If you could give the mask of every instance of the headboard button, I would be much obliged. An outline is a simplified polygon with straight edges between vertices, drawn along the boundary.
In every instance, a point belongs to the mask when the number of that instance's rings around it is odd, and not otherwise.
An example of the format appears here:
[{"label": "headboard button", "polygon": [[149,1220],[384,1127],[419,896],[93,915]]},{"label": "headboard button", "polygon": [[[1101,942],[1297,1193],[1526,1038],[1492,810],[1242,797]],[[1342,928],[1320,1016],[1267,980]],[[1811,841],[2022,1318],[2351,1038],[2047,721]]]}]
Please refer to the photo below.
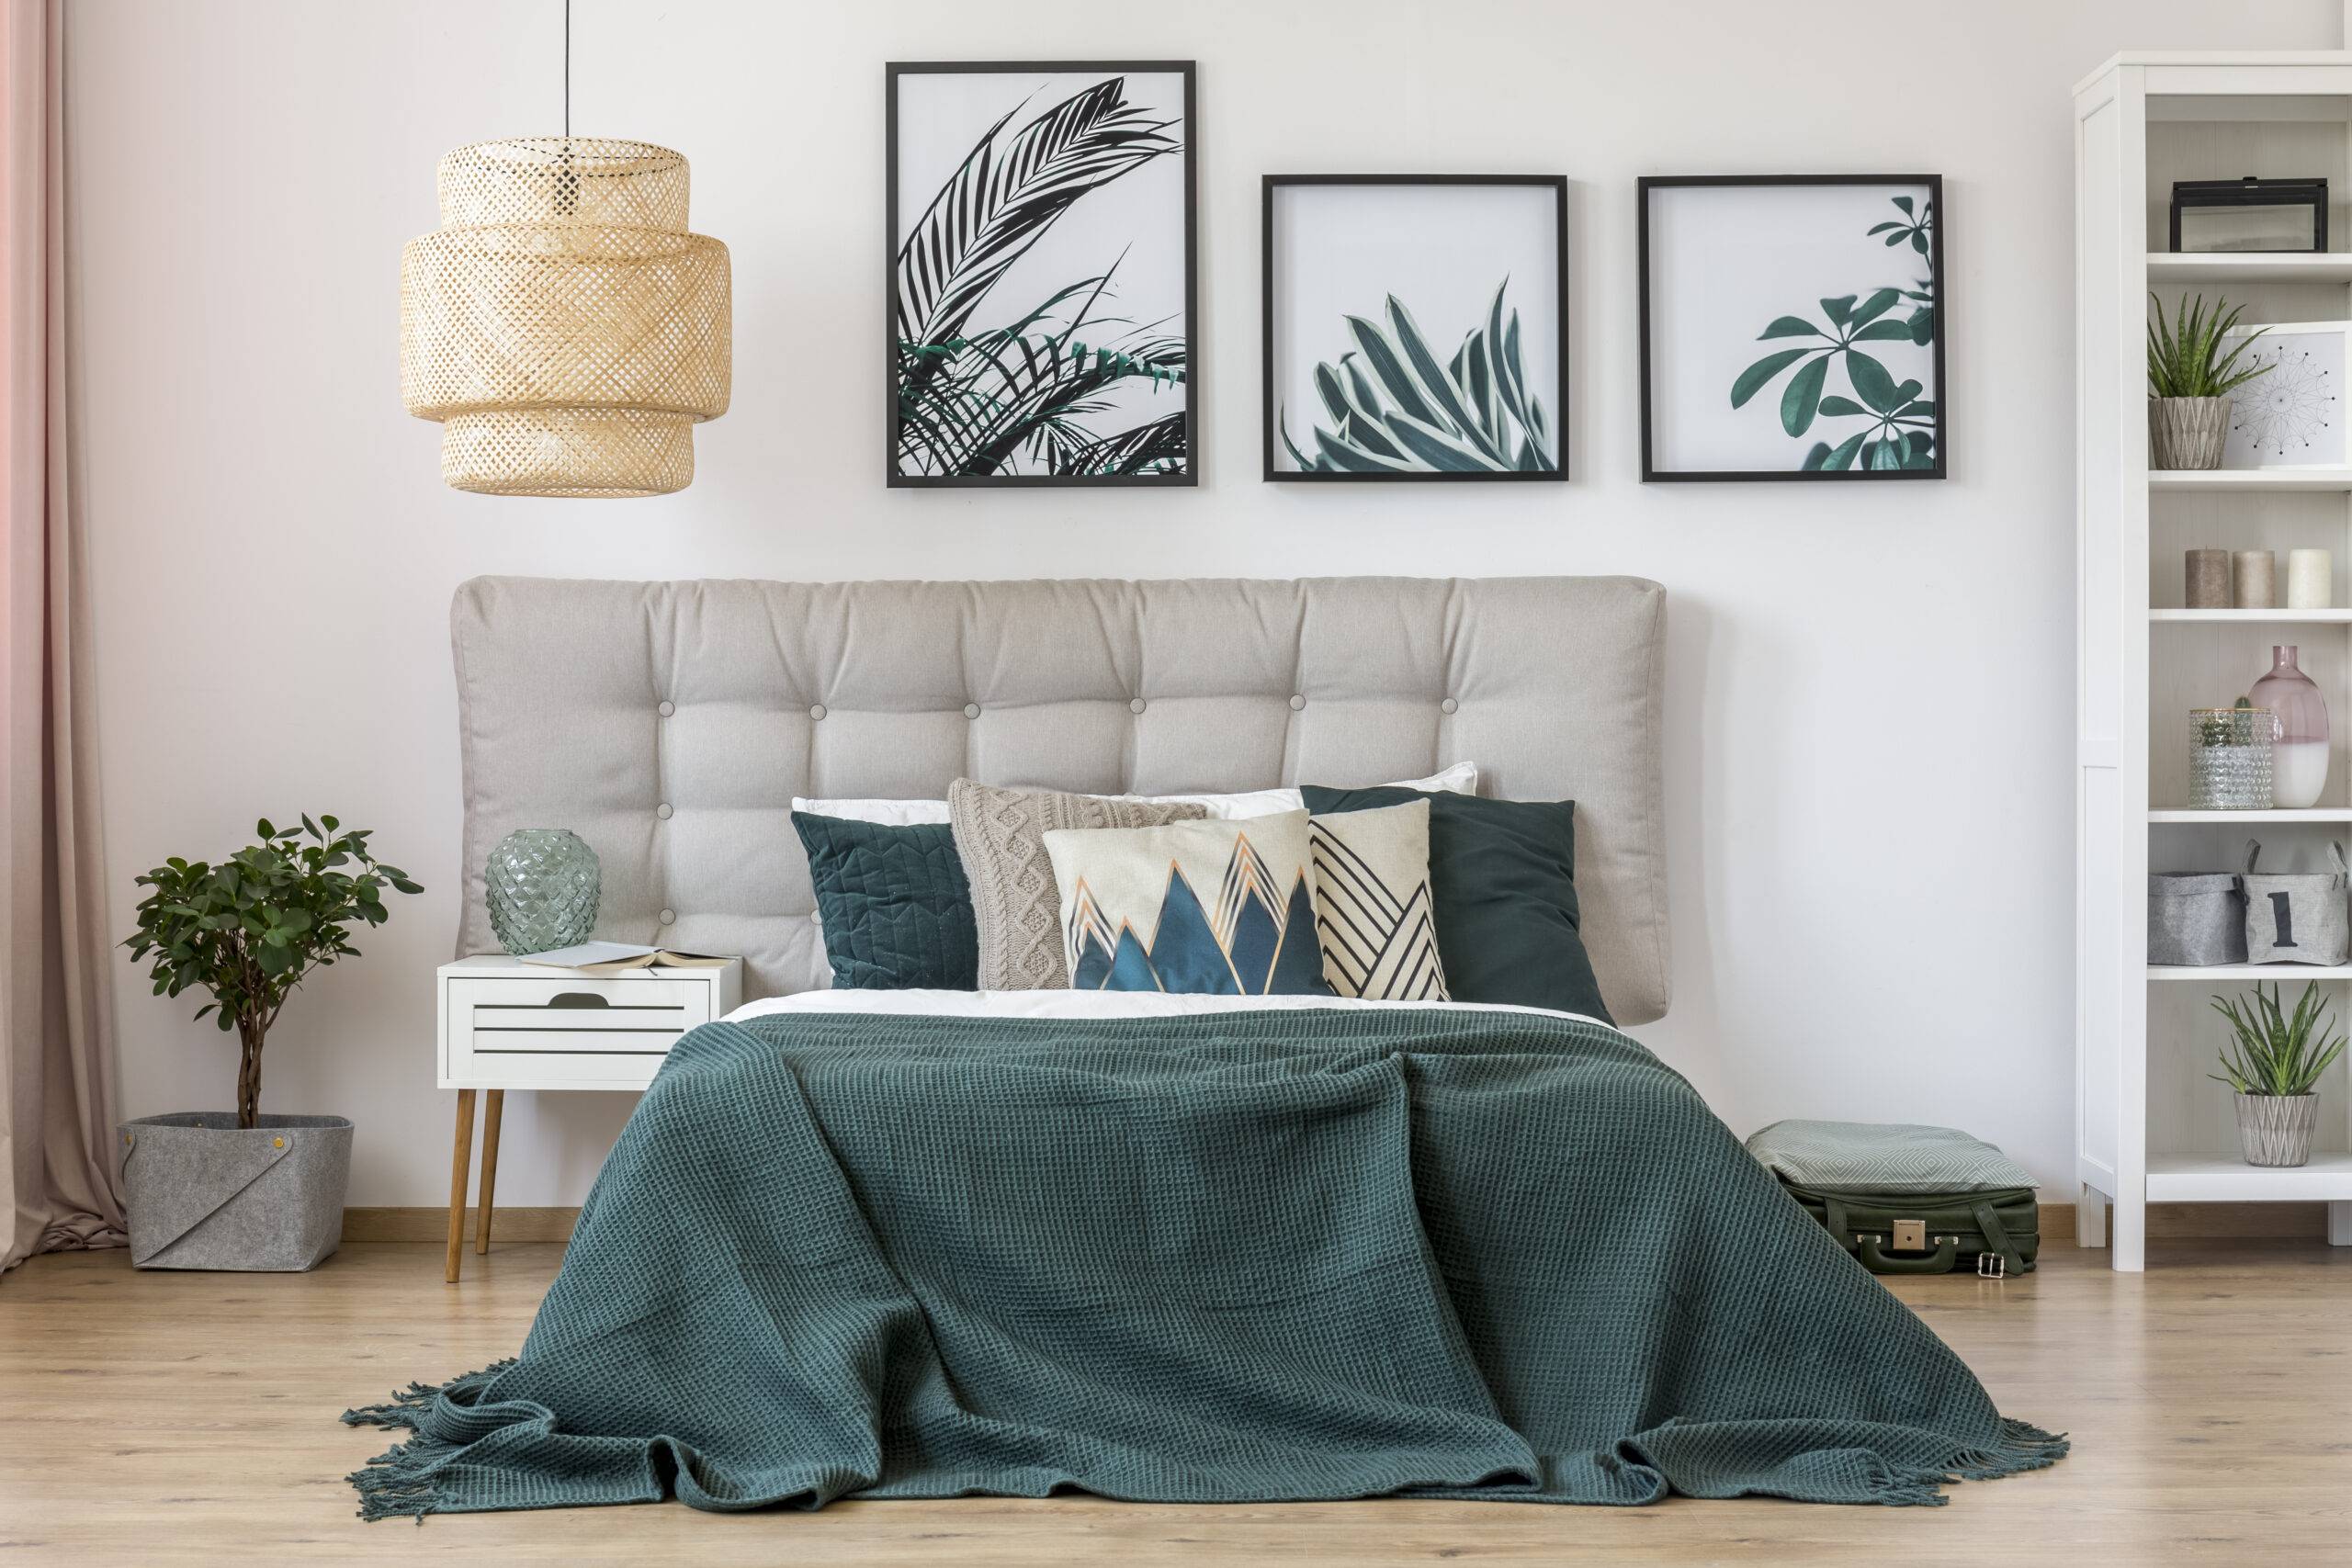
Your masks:
[{"label": "headboard button", "polygon": [[671,701],[666,699],[660,702],[657,705],[657,712],[659,716],[665,718],[673,716],[675,711],[674,704]]},{"label": "headboard button", "polygon": [[1128,705],[1132,714],[1140,715],[1146,711],[1146,702],[1139,697],[1130,699]]},{"label": "headboard button", "polygon": [[659,923],[666,927],[674,923],[676,919],[675,910],[665,908],[659,912]]},{"label": "headboard button", "polygon": [[968,719],[976,719],[980,716],[981,710],[978,704],[967,703],[963,709],[964,716]]},{"label": "headboard button", "polygon": [[1306,699],[1301,694],[1294,694],[1289,699],[1289,705],[1292,710],[1296,711],[1303,710],[1306,704]]},{"label": "headboard button", "polygon": [[1442,712],[1448,715],[1455,714],[1458,710],[1458,705],[1456,700],[1451,697],[1446,697],[1442,702],[1440,705]]},{"label": "headboard button", "polygon": [[810,705],[808,712],[809,717],[813,720],[823,720],[827,716],[827,708],[820,703]]},{"label": "headboard button", "polygon": [[664,802],[657,805],[655,814],[658,818],[666,820],[672,818],[673,814],[673,807],[668,803]]}]

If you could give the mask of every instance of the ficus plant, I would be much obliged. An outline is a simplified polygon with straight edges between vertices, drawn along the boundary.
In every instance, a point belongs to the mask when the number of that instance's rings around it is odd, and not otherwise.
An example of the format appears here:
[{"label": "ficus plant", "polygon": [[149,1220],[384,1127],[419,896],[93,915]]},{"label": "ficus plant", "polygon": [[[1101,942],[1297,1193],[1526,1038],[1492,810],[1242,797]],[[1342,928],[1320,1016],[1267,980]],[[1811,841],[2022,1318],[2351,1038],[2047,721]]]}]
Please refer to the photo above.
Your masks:
[{"label": "ficus plant", "polygon": [[266,818],[256,823],[258,841],[216,864],[174,857],[135,880],[151,891],[137,908],[138,930],[124,942],[135,960],[152,959],[153,994],[175,998],[195,987],[214,998],[196,1011],[196,1020],[212,1016],[222,1032],[234,1029],[242,1043],[236,1111],[240,1129],[258,1125],[262,1047],[287,998],[311,970],[359,953],[350,940],[355,925],[380,926],[390,916],[382,898],[387,889],[410,896],[424,889],[398,868],[378,861],[368,848],[368,831],[342,829],[336,818],[301,816],[299,828],[277,829]]}]

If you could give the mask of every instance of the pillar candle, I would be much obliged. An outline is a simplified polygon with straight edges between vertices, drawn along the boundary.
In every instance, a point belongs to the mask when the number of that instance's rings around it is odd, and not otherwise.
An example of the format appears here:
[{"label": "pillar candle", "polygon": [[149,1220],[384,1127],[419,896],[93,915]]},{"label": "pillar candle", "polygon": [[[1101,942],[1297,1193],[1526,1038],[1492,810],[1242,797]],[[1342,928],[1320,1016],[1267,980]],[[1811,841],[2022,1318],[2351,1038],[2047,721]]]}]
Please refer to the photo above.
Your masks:
[{"label": "pillar candle", "polygon": [[2288,605],[2296,609],[2319,609],[2332,607],[2332,552],[2324,549],[2298,548],[2290,552],[2289,568]]},{"label": "pillar candle", "polygon": [[2190,608],[2228,608],[2231,602],[2232,575],[2230,555],[2227,550],[2213,548],[2195,548],[2185,551],[2186,605]]},{"label": "pillar candle", "polygon": [[2233,604],[2240,608],[2269,608],[2275,606],[2276,552],[2267,550],[2240,550],[2233,553]]}]

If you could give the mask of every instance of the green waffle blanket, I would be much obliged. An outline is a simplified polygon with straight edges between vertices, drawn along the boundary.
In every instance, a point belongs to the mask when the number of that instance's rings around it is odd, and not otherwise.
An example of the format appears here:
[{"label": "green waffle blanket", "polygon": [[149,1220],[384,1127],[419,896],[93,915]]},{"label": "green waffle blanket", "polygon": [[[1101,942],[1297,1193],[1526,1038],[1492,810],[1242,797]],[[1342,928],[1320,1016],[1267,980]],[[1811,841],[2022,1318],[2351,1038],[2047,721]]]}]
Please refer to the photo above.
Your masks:
[{"label": "green waffle blanket", "polygon": [[413,1434],[353,1476],[366,1517],[680,1499],[698,1508],[817,1507],[835,1499],[1086,1494],[1179,1502],[1339,1499],[1396,1495],[1627,1505],[1751,1494],[1832,1503],[1936,1504],[1945,1483],[2048,1466],[2065,1440],[1999,1415],[1968,1368],[1794,1203],[1681,1078],[1625,1036],[1598,1025],[1502,1011],[1306,1009],[1115,1021],[792,1014],[701,1027],[679,1041],[595,1181],[567,1255],[518,1359],[343,1416]]}]

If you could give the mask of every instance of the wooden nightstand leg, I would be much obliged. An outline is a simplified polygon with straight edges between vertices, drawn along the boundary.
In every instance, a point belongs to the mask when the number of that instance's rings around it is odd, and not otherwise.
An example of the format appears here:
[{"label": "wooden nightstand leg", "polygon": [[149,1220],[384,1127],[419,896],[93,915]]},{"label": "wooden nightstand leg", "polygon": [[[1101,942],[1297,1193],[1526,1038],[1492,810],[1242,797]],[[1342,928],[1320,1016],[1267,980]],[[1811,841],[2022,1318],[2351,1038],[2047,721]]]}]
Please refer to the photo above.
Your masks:
[{"label": "wooden nightstand leg", "polygon": [[450,1203],[445,1272],[446,1281],[456,1284],[459,1280],[471,1147],[475,1092],[471,1088],[458,1090]]},{"label": "wooden nightstand leg", "polygon": [[485,1255],[489,1247],[493,1210],[493,1194],[498,1158],[503,1089],[486,1090],[481,1165],[479,1211],[477,1223],[476,1253]]}]

